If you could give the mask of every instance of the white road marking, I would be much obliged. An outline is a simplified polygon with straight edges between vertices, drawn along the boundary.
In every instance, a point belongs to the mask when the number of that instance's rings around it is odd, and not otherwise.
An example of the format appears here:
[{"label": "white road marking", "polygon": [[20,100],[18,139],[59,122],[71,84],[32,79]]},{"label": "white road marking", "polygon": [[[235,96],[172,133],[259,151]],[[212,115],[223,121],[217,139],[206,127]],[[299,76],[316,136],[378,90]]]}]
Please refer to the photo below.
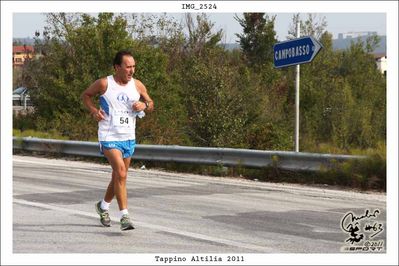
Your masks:
[{"label": "white road marking", "polygon": [[[282,251],[268,247],[235,241],[230,240],[218,238],[202,234],[184,231],[163,226],[136,221],[135,222],[136,225],[154,230],[163,231],[187,237],[189,237],[201,240],[209,241],[236,247],[250,250],[255,251],[271,253],[277,253]],[[44,208],[50,210],[60,211],[72,214],[85,216],[98,219],[98,215],[93,212],[93,213],[65,208],[47,204],[17,199],[13,199],[13,202],[19,204],[28,206],[32,206]],[[115,216],[110,216],[112,220],[118,220]]]}]

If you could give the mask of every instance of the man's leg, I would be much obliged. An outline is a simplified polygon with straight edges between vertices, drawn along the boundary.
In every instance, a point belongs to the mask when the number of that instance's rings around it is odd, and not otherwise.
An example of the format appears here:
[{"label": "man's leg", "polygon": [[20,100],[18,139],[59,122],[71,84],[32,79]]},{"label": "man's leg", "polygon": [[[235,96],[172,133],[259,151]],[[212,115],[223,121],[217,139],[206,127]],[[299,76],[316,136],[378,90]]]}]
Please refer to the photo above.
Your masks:
[{"label": "man's leg", "polygon": [[130,158],[123,159],[121,151],[117,149],[104,149],[104,154],[110,163],[113,170],[112,173],[112,179],[107,189],[104,199],[107,202],[111,202],[111,201],[115,195],[118,203],[118,205],[120,210],[127,209],[127,193],[126,184],[127,176],[128,162],[130,165]]},{"label": "man's leg", "polygon": [[[108,185],[109,191],[113,187],[114,195],[116,196],[119,207],[120,213],[120,218],[121,230],[128,230],[135,229],[131,222],[128,214],[127,203],[127,187],[126,189],[127,172],[130,162],[130,157],[123,159],[121,151],[114,149],[110,149],[108,150],[104,150],[104,154],[108,160],[111,165],[113,170],[112,179],[112,185]],[[111,197],[112,193],[107,191],[108,196]]]},{"label": "man's leg", "polygon": [[[104,199],[107,203],[111,203],[115,195],[114,188],[114,183],[116,178],[117,178],[115,173],[116,172],[112,171],[112,178],[108,186],[107,190],[105,194]],[[123,158],[124,163],[126,171],[126,176],[130,165],[131,157],[127,157],[129,158]]]},{"label": "man's leg", "polygon": [[107,188],[104,198],[104,201],[108,203],[111,203],[115,195],[114,192],[114,183],[115,175],[113,170],[112,172],[112,177]]}]

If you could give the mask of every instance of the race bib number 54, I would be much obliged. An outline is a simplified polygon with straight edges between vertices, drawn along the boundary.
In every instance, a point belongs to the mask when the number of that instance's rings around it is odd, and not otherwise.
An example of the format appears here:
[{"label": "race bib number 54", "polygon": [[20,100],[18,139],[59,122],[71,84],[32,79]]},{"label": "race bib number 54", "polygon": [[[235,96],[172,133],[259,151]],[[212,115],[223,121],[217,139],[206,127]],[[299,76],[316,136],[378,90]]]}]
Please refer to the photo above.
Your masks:
[{"label": "race bib number 54", "polygon": [[113,125],[117,127],[119,127],[128,128],[133,127],[133,115],[129,112],[130,113],[119,112],[115,112],[113,119]]}]

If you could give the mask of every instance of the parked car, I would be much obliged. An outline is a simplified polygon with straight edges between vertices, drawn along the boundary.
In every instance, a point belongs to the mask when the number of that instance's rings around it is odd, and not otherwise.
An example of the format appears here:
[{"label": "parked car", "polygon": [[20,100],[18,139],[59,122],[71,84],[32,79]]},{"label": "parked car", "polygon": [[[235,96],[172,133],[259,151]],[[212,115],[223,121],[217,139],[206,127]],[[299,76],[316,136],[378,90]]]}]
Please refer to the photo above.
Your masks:
[{"label": "parked car", "polygon": [[13,106],[22,106],[26,107],[27,106],[31,106],[32,104],[30,100],[29,89],[25,87],[19,87],[13,91]]}]

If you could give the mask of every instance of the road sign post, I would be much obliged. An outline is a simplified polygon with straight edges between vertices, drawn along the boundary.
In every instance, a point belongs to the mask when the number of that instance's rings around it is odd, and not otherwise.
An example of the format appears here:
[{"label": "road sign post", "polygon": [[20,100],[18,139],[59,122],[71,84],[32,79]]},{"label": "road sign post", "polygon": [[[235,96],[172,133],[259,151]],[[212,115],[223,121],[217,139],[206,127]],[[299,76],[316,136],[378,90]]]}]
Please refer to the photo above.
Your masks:
[{"label": "road sign post", "polygon": [[279,68],[286,67],[294,65],[296,66],[296,80],[295,84],[296,92],[296,96],[295,100],[296,104],[295,135],[295,151],[299,153],[299,105],[300,71],[300,64],[307,63],[311,62],[318,53],[323,46],[315,39],[311,36],[308,36],[300,38],[300,24],[298,21],[296,35],[297,33],[297,39],[290,40],[278,43],[274,45],[274,64],[275,68]]},{"label": "road sign post", "polygon": [[[299,102],[300,96],[299,98],[300,79],[300,66],[298,63],[296,66],[296,102],[296,113],[295,132],[295,152],[299,152],[299,106],[300,100]],[[297,28],[296,37],[299,38],[300,36],[300,23],[298,20],[297,24]]]}]

